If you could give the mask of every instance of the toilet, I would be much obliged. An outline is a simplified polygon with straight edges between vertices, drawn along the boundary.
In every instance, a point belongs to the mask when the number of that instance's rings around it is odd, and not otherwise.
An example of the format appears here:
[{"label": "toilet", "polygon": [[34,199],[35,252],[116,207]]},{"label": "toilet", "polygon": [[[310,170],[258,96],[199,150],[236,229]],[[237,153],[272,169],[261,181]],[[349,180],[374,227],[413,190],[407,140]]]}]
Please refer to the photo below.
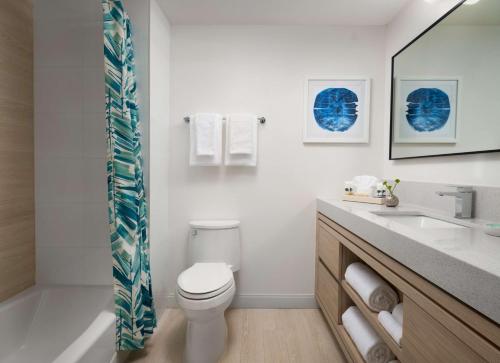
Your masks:
[{"label": "toilet", "polygon": [[216,363],[223,353],[227,332],[227,328],[224,316],[224,312],[231,303],[236,289],[233,274],[240,269],[240,244],[239,221],[233,220],[211,220],[206,221],[190,221],[190,235],[188,247],[189,267],[178,276],[177,283],[177,300],[187,319],[186,342],[184,356],[184,361],[188,363]]}]

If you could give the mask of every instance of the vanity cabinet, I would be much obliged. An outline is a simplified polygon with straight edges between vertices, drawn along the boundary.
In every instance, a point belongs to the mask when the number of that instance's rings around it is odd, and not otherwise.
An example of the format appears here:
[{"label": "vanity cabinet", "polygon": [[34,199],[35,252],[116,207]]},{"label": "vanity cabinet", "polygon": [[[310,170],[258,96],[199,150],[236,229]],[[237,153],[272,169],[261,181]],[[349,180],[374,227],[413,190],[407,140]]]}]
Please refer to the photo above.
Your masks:
[{"label": "vanity cabinet", "polygon": [[[401,362],[438,362],[443,363],[474,362],[500,362],[500,326],[461,302],[374,247],[369,243],[319,212],[317,216],[316,261],[316,282],[315,293],[316,299],[349,362],[364,362],[342,324],[341,316],[349,306],[356,305],[364,316]],[[397,344],[377,320],[377,313],[371,311],[343,277],[348,264],[356,261],[361,261],[369,266],[390,284],[398,293],[403,304],[404,315],[402,345]]]},{"label": "vanity cabinet", "polygon": [[318,256],[324,266],[332,273],[334,277],[338,280],[340,276],[340,243],[330,231],[328,231],[332,229],[324,223],[320,221],[318,222],[317,237],[317,242]]},{"label": "vanity cabinet", "polygon": [[335,278],[333,278],[328,270],[321,261],[318,263],[317,270],[317,274],[316,297],[321,303],[324,307],[324,313],[328,315],[329,319],[338,324],[340,323],[339,308],[339,284]]},{"label": "vanity cabinet", "polygon": [[444,326],[410,299],[404,299],[404,308],[405,318],[403,322],[405,331],[404,350],[405,357],[408,362],[445,362],[447,361],[459,363],[476,362],[486,362],[481,356],[465,344]]}]

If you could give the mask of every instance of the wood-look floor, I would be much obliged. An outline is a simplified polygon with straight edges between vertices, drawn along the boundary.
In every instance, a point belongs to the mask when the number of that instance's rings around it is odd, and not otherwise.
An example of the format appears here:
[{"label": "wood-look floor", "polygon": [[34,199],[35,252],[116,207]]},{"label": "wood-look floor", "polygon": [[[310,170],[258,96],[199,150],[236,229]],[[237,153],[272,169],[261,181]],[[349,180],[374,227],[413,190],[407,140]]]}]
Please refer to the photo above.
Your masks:
[{"label": "wood-look floor", "polygon": [[[315,309],[231,309],[226,312],[226,318],[228,326],[228,339],[225,352],[219,363],[234,363],[238,362],[247,363],[287,363],[291,362],[302,363],[341,363],[345,362],[343,355],[324,318],[319,310]],[[155,334],[149,341],[146,348],[140,352],[136,352],[129,356],[128,363],[181,363],[185,339],[186,321],[180,309],[171,309],[164,313]]]}]

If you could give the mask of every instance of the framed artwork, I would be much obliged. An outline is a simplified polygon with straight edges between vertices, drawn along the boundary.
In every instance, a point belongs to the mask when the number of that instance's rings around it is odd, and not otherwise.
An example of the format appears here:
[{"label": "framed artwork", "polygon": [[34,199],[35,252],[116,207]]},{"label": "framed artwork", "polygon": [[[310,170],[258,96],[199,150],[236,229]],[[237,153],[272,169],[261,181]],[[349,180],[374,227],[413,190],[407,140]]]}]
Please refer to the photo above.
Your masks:
[{"label": "framed artwork", "polygon": [[457,119],[459,90],[461,83],[459,77],[445,78],[401,78],[397,80],[394,132],[394,143],[456,143],[458,123]]},{"label": "framed artwork", "polygon": [[370,79],[363,77],[324,77],[322,78],[307,78],[305,88],[305,110],[304,143],[368,143],[370,127],[369,123],[370,109]]}]

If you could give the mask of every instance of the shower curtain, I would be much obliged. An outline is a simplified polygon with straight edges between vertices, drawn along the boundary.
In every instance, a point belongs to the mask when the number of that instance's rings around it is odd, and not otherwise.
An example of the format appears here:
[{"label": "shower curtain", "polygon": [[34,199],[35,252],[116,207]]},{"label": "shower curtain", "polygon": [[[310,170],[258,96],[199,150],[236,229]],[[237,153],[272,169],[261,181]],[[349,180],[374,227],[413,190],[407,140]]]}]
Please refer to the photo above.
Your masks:
[{"label": "shower curtain", "polygon": [[152,334],[156,324],[156,317],[153,302],[151,283],[147,208],[143,180],[143,165],[139,116],[137,102],[137,90],[130,20],[121,0],[102,0],[104,28],[105,91],[107,146],[107,169],[110,235],[113,259],[114,294],[116,320],[116,350],[134,350],[143,348],[145,339]]}]

